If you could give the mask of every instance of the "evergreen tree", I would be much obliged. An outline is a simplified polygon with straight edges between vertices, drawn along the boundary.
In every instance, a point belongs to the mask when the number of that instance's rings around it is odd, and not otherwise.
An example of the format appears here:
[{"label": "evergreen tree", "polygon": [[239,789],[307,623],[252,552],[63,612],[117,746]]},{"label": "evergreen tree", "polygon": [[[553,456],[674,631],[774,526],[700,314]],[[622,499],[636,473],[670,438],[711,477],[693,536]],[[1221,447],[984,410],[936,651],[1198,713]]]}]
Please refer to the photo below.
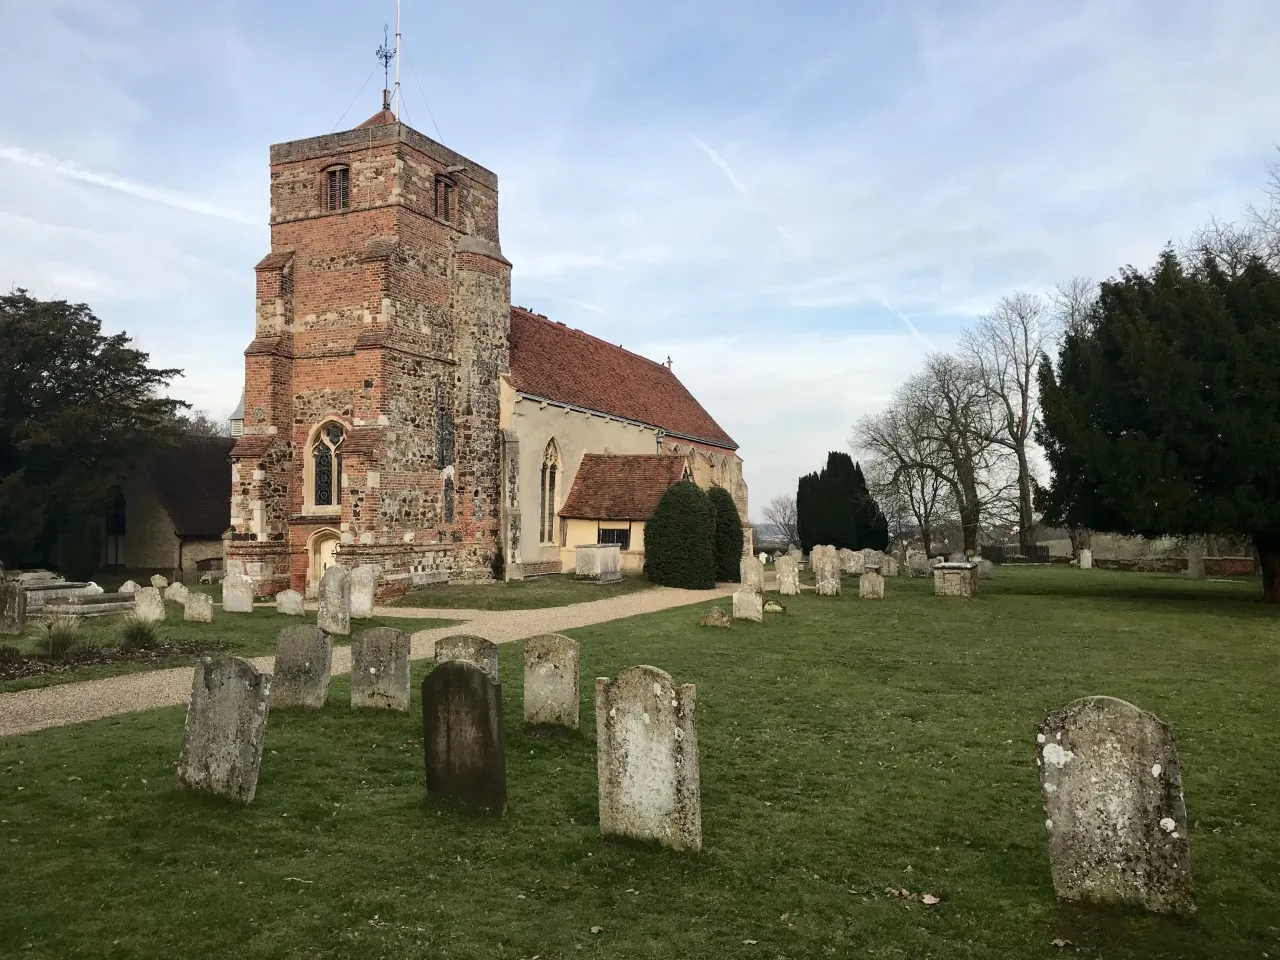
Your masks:
[{"label": "evergreen tree", "polygon": [[717,485],[708,490],[708,496],[714,512],[716,581],[740,582],[744,537],[740,515],[732,497],[727,490]]},{"label": "evergreen tree", "polygon": [[801,477],[798,483],[796,500],[797,516],[797,533],[802,551],[807,554],[816,545],[823,542],[820,538],[820,531],[815,524],[822,511],[819,501],[819,476],[816,472]]},{"label": "evergreen tree", "polygon": [[888,544],[888,523],[879,506],[869,492],[860,464],[855,463],[853,470],[853,495],[856,530],[856,546],[852,549],[863,549],[868,548],[880,551],[884,551]]},{"label": "evergreen tree", "polygon": [[645,575],[656,584],[691,589],[712,589],[715,584],[716,567],[714,550],[715,530],[714,512],[709,496],[695,484],[688,480],[675,483],[665,492],[654,513],[645,524]]},{"label": "evergreen tree", "polygon": [[867,546],[881,551],[888,545],[888,524],[881,510],[869,493],[861,468],[847,453],[835,451],[829,454],[826,465],[820,473],[806,475],[800,479],[796,497],[797,527],[802,549],[808,552],[816,544],[829,544],[838,548],[861,549]]}]

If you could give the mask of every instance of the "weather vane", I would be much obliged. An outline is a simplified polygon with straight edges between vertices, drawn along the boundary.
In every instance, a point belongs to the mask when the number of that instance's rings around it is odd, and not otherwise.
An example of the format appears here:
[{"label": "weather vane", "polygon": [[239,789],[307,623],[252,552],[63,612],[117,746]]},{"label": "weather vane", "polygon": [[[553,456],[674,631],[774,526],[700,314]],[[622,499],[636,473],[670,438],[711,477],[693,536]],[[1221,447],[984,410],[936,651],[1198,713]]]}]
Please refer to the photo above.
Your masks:
[{"label": "weather vane", "polygon": [[389,89],[389,68],[391,61],[396,57],[396,51],[388,46],[388,36],[389,26],[384,23],[384,43],[376,50],[376,56],[384,63],[384,89]]}]

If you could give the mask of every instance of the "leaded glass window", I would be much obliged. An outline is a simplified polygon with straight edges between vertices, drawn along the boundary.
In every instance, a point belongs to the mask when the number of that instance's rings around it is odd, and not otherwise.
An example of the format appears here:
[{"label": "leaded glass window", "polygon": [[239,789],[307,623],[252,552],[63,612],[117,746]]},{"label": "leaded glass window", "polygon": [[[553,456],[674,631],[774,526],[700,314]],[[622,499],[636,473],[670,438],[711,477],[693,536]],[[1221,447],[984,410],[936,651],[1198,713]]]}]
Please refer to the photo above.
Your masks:
[{"label": "leaded glass window", "polygon": [[559,456],[555,440],[550,440],[545,451],[540,480],[539,536],[542,543],[554,542],[556,538],[556,517],[557,513],[556,490]]},{"label": "leaded glass window", "polygon": [[344,430],[338,423],[328,423],[319,432],[312,449],[314,485],[313,490],[313,502],[316,507],[333,507],[339,505],[341,493],[341,472],[342,460],[341,447],[344,437]]}]

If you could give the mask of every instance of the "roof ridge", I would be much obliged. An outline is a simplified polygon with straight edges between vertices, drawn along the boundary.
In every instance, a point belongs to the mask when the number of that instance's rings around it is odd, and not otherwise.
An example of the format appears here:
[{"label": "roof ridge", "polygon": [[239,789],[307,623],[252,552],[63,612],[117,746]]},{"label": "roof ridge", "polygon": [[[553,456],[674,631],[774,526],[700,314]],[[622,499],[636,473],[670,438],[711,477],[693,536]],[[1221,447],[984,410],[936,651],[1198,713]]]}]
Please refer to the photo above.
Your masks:
[{"label": "roof ridge", "polygon": [[663,370],[677,380],[672,370],[663,363],[659,362],[622,346],[561,322],[550,320],[547,316],[536,313],[526,308],[513,305],[511,309],[519,311],[535,319],[545,323],[561,327],[570,332],[595,341],[615,350],[619,350]]}]

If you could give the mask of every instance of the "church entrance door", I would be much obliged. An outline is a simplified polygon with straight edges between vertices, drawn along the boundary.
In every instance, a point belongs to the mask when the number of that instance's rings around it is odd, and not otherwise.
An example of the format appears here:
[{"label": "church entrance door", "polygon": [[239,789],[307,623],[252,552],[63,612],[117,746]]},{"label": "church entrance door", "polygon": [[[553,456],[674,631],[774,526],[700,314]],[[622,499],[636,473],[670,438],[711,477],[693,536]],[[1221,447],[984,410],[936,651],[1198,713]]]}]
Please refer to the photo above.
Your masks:
[{"label": "church entrance door", "polygon": [[335,556],[339,541],[338,535],[332,531],[323,531],[314,535],[311,542],[310,559],[310,566],[307,592],[308,596],[315,596],[318,591],[319,584],[326,570],[336,562]]}]

